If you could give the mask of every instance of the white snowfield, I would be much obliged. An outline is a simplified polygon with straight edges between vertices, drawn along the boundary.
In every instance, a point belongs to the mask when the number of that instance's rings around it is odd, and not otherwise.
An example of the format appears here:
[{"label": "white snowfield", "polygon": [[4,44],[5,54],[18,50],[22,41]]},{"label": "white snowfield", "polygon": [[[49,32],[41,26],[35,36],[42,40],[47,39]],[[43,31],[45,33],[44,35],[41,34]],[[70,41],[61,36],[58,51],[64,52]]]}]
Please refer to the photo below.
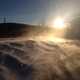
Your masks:
[{"label": "white snowfield", "polygon": [[4,42],[4,41],[0,43],[0,53],[7,54],[8,54],[15,57],[21,61],[22,62],[26,64],[31,64],[33,66],[34,70],[32,73],[32,79],[23,79],[26,80],[80,80],[80,41],[78,40],[67,40],[63,42],[46,41],[38,41],[32,40],[28,40],[26,41],[8,41]]}]

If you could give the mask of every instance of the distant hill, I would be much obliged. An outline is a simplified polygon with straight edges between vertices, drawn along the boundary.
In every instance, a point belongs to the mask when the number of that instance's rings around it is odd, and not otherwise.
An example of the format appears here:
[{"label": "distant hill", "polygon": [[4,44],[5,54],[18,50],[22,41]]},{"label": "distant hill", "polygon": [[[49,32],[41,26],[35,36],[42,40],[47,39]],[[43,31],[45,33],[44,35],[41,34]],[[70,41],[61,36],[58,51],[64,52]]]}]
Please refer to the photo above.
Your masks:
[{"label": "distant hill", "polygon": [[21,36],[23,32],[26,27],[29,27],[29,25],[22,24],[14,23],[1,23],[0,26],[0,37],[4,38],[5,37],[14,37]]},{"label": "distant hill", "polygon": [[47,32],[49,29],[50,31],[50,28],[38,26],[29,25],[27,24],[13,23],[0,23],[0,38],[10,38],[19,37],[25,35],[29,35],[30,34],[31,35],[40,33]]},{"label": "distant hill", "polygon": [[[17,23],[0,23],[0,39],[3,38],[13,38],[24,37],[29,38],[27,37],[32,38],[33,38],[37,36],[39,37],[43,37],[44,39],[50,35],[54,36],[55,35],[55,31],[54,28],[49,27],[45,26],[47,27],[36,25],[32,25]],[[73,27],[69,28],[66,29],[65,34],[63,37],[67,39],[76,39],[80,40],[80,34],[79,36],[80,30],[80,26],[77,25],[75,28],[76,23]],[[58,35],[55,37],[60,37],[62,36],[58,36]],[[58,34],[60,33],[58,32],[57,32]]]}]

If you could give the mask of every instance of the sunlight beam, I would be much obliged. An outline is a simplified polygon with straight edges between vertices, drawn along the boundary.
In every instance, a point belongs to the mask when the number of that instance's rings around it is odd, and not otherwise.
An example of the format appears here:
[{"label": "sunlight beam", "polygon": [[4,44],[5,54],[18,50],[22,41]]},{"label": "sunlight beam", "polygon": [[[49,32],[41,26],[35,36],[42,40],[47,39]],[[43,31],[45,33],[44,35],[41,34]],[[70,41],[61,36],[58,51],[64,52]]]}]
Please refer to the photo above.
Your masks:
[{"label": "sunlight beam", "polygon": [[56,29],[63,29],[65,26],[64,19],[62,18],[56,18],[52,23],[52,27],[54,27]]}]

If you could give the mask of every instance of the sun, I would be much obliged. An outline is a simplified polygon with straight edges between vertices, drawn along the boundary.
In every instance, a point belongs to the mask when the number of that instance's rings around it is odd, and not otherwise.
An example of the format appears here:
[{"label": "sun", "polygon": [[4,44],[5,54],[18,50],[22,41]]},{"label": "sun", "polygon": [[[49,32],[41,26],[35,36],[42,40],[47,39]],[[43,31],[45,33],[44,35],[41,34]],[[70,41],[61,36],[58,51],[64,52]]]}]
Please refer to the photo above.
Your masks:
[{"label": "sun", "polygon": [[52,26],[56,29],[63,29],[65,26],[64,19],[62,18],[57,18],[52,22]]}]

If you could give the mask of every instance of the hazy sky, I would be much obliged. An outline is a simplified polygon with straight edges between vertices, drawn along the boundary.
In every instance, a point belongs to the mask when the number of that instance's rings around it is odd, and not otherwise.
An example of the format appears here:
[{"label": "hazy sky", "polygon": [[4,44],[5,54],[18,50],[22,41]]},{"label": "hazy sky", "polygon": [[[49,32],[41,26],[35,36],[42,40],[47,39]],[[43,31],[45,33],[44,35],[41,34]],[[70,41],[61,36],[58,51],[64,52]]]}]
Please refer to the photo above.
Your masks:
[{"label": "hazy sky", "polygon": [[33,24],[37,24],[44,23],[48,21],[48,19],[53,17],[53,19],[55,15],[57,16],[64,15],[68,13],[79,11],[80,5],[80,0],[0,0],[0,22],[2,22],[2,18],[5,16],[9,18],[7,18],[8,20],[6,21],[11,22],[19,22]]}]

